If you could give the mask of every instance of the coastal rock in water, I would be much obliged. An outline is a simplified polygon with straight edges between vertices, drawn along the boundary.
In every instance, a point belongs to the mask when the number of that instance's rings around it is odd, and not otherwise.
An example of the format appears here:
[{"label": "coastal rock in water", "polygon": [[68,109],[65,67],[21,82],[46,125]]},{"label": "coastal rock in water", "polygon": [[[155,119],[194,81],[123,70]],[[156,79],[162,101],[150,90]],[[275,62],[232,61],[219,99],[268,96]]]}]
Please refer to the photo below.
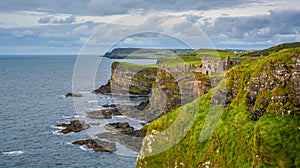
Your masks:
[{"label": "coastal rock in water", "polygon": [[94,151],[99,152],[112,152],[116,151],[116,147],[115,143],[114,143],[103,141],[96,139],[89,139],[85,140],[80,140],[72,142],[72,144],[85,145],[89,148],[92,148]]},{"label": "coastal rock in water", "polygon": [[146,134],[146,131],[142,129],[143,130],[139,130],[131,132],[124,133],[116,132],[106,132],[99,134],[95,135],[99,138],[104,138],[112,141],[116,141],[129,148],[135,151],[139,151],[142,145],[143,139]]},{"label": "coastal rock in water", "polygon": [[129,133],[134,131],[134,128],[130,126],[128,122],[118,122],[116,123],[110,123],[104,126],[107,129],[113,131],[121,132],[124,133],[124,132]]},{"label": "coastal rock in water", "polygon": [[93,91],[92,92],[92,93],[97,94],[111,94],[111,81],[110,79],[107,83],[107,84],[101,86],[97,89]]},{"label": "coastal rock in water", "polygon": [[118,107],[114,104],[105,104],[103,105],[102,106],[102,107],[107,108],[114,108]]},{"label": "coastal rock in water", "polygon": [[77,93],[68,93],[64,96],[67,97],[82,97],[84,95]]},{"label": "coastal rock in water", "polygon": [[90,126],[89,124],[85,124],[85,122],[83,121],[78,120],[74,120],[69,123],[71,124],[58,124],[57,126],[61,127],[65,127],[66,128],[60,131],[60,132],[64,134],[66,134],[72,132],[79,132],[83,130],[85,130],[91,127]]},{"label": "coastal rock in water", "polygon": [[107,83],[107,84],[101,86],[97,89],[93,91],[92,92],[92,93],[99,94],[109,94],[121,96],[149,96],[151,93],[152,85],[155,81],[157,72],[157,69],[152,67],[146,68],[142,66],[134,65],[130,65],[117,62],[114,62],[111,67],[111,78]]},{"label": "coastal rock in water", "polygon": [[122,115],[117,108],[115,108],[111,109],[99,110],[95,111],[87,112],[87,117],[91,118],[100,119],[111,119],[112,117],[112,115]]}]

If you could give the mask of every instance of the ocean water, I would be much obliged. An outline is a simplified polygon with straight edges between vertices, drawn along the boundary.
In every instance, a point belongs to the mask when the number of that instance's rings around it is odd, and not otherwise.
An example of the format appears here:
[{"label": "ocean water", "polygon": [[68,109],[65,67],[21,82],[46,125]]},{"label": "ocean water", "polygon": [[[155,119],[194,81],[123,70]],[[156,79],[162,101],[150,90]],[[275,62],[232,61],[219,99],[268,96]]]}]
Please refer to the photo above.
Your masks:
[{"label": "ocean water", "polygon": [[[114,153],[98,153],[88,149],[84,146],[72,145],[71,142],[75,140],[91,138],[94,134],[105,131],[102,127],[105,123],[119,121],[128,121],[137,128],[139,128],[140,121],[124,117],[114,117],[112,120],[100,121],[101,126],[93,126],[86,131],[64,135],[58,133],[59,129],[55,127],[56,124],[63,123],[76,119],[81,119],[88,122],[97,120],[87,119],[84,115],[78,114],[75,110],[72,98],[66,98],[62,95],[72,91],[72,78],[74,65],[76,60],[76,56],[0,56],[0,151],[0,167],[127,167],[134,167],[136,161],[137,153],[132,151],[117,143],[118,150]],[[96,85],[105,84],[110,75],[110,69],[111,63],[116,60],[103,59],[99,71],[101,74],[96,80]],[[97,95],[97,101],[86,101],[87,104],[97,103],[98,105],[119,101],[115,100],[108,96]],[[137,61],[140,63],[154,63],[154,60],[130,60],[133,62]],[[83,94],[90,94],[91,90],[87,89]]]}]

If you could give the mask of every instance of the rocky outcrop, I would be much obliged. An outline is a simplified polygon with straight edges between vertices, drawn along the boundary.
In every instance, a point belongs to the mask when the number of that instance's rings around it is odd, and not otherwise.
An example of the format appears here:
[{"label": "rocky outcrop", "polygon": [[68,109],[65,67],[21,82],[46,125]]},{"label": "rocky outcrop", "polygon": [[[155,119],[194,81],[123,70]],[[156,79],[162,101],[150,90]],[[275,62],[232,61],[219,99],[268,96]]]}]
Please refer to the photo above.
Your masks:
[{"label": "rocky outcrop", "polygon": [[151,92],[152,86],[155,81],[156,77],[156,72],[157,74],[156,68],[146,67],[146,68],[142,66],[130,64],[114,62],[111,67],[112,71],[111,79],[108,81],[106,85],[102,85],[97,89],[92,92],[92,93],[99,94],[110,94],[120,96],[148,96]]},{"label": "rocky outcrop", "polygon": [[77,93],[68,93],[64,96],[67,97],[82,97],[84,95]]},{"label": "rocky outcrop", "polygon": [[[158,72],[156,68],[146,68],[142,66],[123,63],[112,63],[112,73],[111,78],[106,85],[101,86],[100,88],[94,91],[94,93],[108,94],[122,96],[145,96],[146,100],[137,106],[117,105],[104,105],[105,108],[116,107],[119,111],[121,113],[131,118],[147,121],[151,121],[168,112],[183,105],[192,101],[208,92],[209,88],[216,86],[220,80],[216,78],[212,78],[212,80],[208,77],[200,73],[194,72],[187,72],[183,71],[169,72],[159,70]],[[88,116],[92,118],[111,118],[111,114],[102,111],[88,113]],[[101,113],[105,113],[102,117]],[[154,90],[158,92],[153,93]]]},{"label": "rocky outcrop", "polygon": [[108,141],[103,141],[96,139],[88,139],[86,140],[80,140],[72,142],[72,144],[82,145],[86,145],[87,147],[92,149],[97,152],[112,152],[116,151],[116,147],[115,143],[107,142]]},{"label": "rocky outcrop", "polygon": [[129,148],[134,150],[135,151],[139,151],[142,144],[143,138],[146,134],[146,130],[144,129],[138,130],[134,130],[134,128],[130,126],[128,122],[119,122],[115,123],[112,123],[105,125],[105,128],[115,132],[106,132],[99,134],[95,135],[99,138],[104,138],[112,141],[116,141]]},{"label": "rocky outcrop", "polygon": [[[253,71],[253,75],[240,76],[248,72],[238,70],[228,73],[227,78],[228,83],[227,104],[229,104],[241,91],[241,86],[247,91],[246,98],[246,104],[248,109],[252,115],[252,120],[256,121],[257,120],[266,113],[275,113],[283,115],[281,116],[291,115],[295,113],[299,113],[300,103],[300,53],[296,52],[285,54],[286,57],[279,59],[274,59],[268,62],[265,62],[262,66],[257,69]],[[244,79],[245,83],[245,86],[239,81]]]},{"label": "rocky outcrop", "polygon": [[111,119],[113,115],[122,115],[117,108],[113,108],[111,109],[107,109],[99,110],[95,111],[87,112],[87,117],[97,119]]},{"label": "rocky outcrop", "polygon": [[107,108],[116,108],[116,105],[114,104],[105,104],[103,105],[102,106],[102,107]]},{"label": "rocky outcrop", "polygon": [[89,126],[91,125],[84,123],[86,122],[78,120],[74,120],[72,121],[68,124],[59,124],[55,126],[64,127],[66,128],[60,131],[60,132],[64,134],[67,134],[71,132],[79,132],[83,130],[85,130],[91,127]]},{"label": "rocky outcrop", "polygon": [[107,129],[113,131],[124,133],[130,133],[134,131],[134,128],[130,126],[128,122],[118,122],[116,123],[110,123],[104,126]]},{"label": "rocky outcrop", "polygon": [[122,132],[124,133],[118,132],[106,132],[99,134],[95,135],[99,138],[104,138],[109,140],[118,142],[127,147],[135,151],[139,151],[142,145],[143,139],[146,133],[146,131],[142,129],[143,130],[139,130],[130,132]]},{"label": "rocky outcrop", "polygon": [[101,86],[97,89],[93,91],[92,92],[92,93],[97,94],[111,94],[111,81],[110,79],[107,83],[107,84]]}]

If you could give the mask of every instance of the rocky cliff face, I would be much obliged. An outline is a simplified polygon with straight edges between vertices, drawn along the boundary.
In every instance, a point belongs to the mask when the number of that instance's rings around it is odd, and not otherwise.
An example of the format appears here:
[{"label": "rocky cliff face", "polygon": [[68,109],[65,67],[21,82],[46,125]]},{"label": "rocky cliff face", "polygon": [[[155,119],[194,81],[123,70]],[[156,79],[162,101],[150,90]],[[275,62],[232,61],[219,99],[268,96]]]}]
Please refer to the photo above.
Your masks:
[{"label": "rocky cliff face", "polygon": [[126,95],[137,96],[148,96],[151,92],[152,86],[154,83],[156,78],[156,74],[157,74],[156,68],[146,67],[147,68],[140,66],[126,63],[122,63],[114,62],[111,67],[112,71],[111,79],[109,80],[107,84],[102,86],[98,89],[94,90],[93,93],[100,94]]},{"label": "rocky cliff face", "polygon": [[[159,135],[175,124],[174,120],[181,115],[177,110],[172,111],[157,119],[145,127],[149,138],[145,137],[143,146],[137,161],[136,167],[179,167],[177,166],[188,167],[300,167],[299,156],[299,137],[300,105],[299,101],[300,87],[300,48],[282,51],[265,57],[258,58],[257,61],[232,68],[226,75],[226,82],[222,81],[218,87],[210,91],[199,99],[199,106],[194,124],[190,130],[182,129],[187,135],[167,150],[157,154],[153,150],[160,149],[160,145],[171,144],[173,139],[178,137],[178,134],[172,134],[168,136],[163,136],[161,142],[157,143],[157,139],[151,137],[160,137]],[[204,141],[200,141],[202,131],[208,130],[216,122],[218,122],[208,139]],[[214,110],[214,108],[220,108],[221,103],[224,98],[226,103],[220,117]],[[195,101],[186,105],[188,107],[195,107]],[[219,96],[214,98],[215,92],[220,92]],[[146,152],[153,153],[153,155],[145,155]],[[189,118],[182,117],[183,120]]]},{"label": "rocky cliff face", "polygon": [[299,113],[300,103],[300,54],[299,50],[294,50],[293,52],[283,53],[279,56],[279,55],[274,56],[273,60],[266,62],[264,59],[259,62],[257,67],[249,67],[248,71],[244,69],[236,69],[232,71],[227,74],[227,79],[228,83],[227,88],[228,93],[227,94],[228,104],[237,97],[237,96],[243,92],[247,92],[246,97],[246,104],[249,111],[252,115],[252,120],[257,120],[266,113],[277,113],[283,115],[281,116],[291,115],[295,113]]},{"label": "rocky cliff face", "polygon": [[117,96],[142,96],[149,97],[149,101],[143,102],[146,103],[141,109],[140,106],[132,106],[120,105],[117,107],[122,114],[132,118],[135,118],[146,121],[151,121],[168,112],[183,105],[192,101],[208,92],[212,84],[214,87],[219,80],[212,80],[208,77],[200,73],[196,73],[181,71],[169,73],[165,71],[157,71],[157,68],[151,67],[147,67],[125,63],[118,63],[116,62],[112,64],[112,73],[111,78],[106,85],[101,86],[99,89],[93,91],[93,93],[100,94],[109,94]]}]

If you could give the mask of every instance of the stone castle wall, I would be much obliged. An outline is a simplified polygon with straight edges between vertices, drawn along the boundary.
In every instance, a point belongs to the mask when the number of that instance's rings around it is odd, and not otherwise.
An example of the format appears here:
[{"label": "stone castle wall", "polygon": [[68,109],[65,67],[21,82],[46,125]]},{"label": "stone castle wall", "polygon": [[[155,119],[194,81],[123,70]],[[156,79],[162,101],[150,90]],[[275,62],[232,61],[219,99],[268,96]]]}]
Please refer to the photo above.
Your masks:
[{"label": "stone castle wall", "polygon": [[240,62],[235,60],[231,60],[230,56],[227,56],[225,60],[220,60],[216,62],[214,61],[207,61],[206,57],[204,56],[202,59],[202,63],[200,66],[196,66],[193,64],[190,65],[186,64],[182,67],[178,64],[174,67],[170,67],[166,64],[160,64],[158,65],[158,69],[161,71],[167,71],[165,72],[174,71],[192,71],[199,72],[205,75],[210,75],[213,73],[222,73],[227,71],[233,67],[233,66],[240,65]]}]

